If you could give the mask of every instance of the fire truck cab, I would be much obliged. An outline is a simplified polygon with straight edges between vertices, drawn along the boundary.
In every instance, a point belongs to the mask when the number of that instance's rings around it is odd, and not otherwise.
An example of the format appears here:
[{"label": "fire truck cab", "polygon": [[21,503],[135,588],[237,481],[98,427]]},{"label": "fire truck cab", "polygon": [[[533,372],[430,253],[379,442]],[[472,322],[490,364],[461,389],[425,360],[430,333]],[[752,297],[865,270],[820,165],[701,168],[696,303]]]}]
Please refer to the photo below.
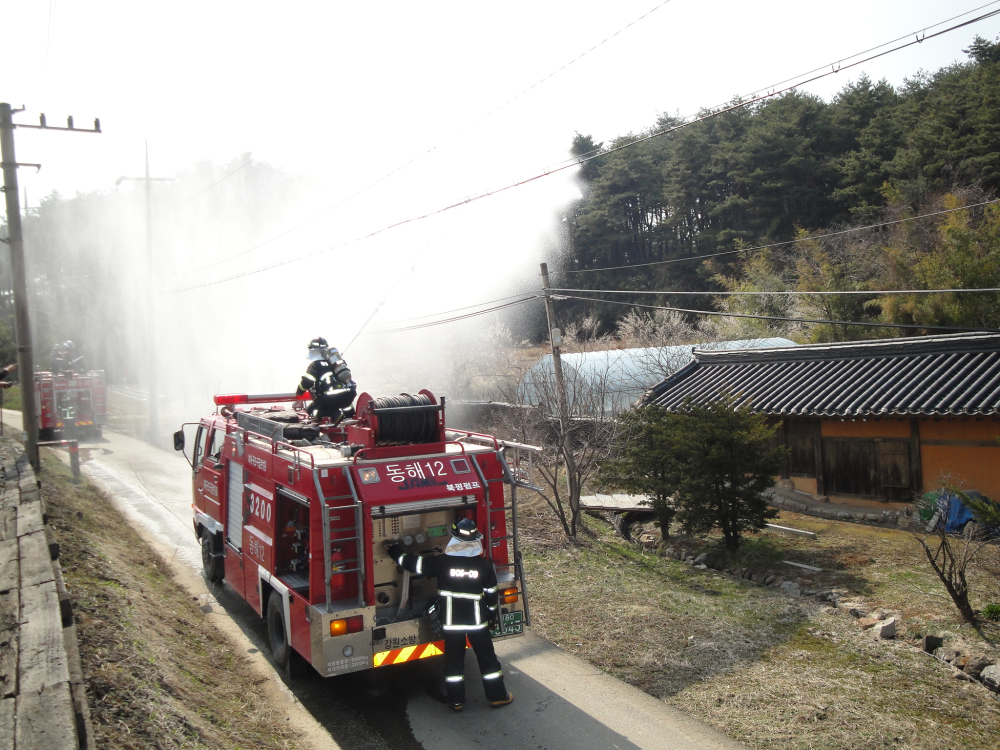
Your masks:
[{"label": "fire truck cab", "polygon": [[358,398],[355,418],[338,424],[313,420],[302,409],[256,405],[298,401],[293,394],[215,396],[220,410],[174,433],[175,449],[185,450],[185,428],[194,432],[192,453],[194,530],[201,542],[204,573],[210,583],[224,581],[265,618],[276,664],[294,673],[308,663],[324,677],[387,666],[444,653],[440,627],[427,608],[437,599],[437,581],[406,573],[386,553],[382,542],[392,540],[409,552],[423,555],[442,554],[450,538],[449,526],[459,518],[473,518],[484,537],[484,554],[494,564],[500,585],[501,616],[494,638],[521,635],[529,617],[517,532],[517,487],[530,487],[533,447],[501,442],[487,435],[445,429],[444,402],[428,391],[378,400],[365,393]]}]

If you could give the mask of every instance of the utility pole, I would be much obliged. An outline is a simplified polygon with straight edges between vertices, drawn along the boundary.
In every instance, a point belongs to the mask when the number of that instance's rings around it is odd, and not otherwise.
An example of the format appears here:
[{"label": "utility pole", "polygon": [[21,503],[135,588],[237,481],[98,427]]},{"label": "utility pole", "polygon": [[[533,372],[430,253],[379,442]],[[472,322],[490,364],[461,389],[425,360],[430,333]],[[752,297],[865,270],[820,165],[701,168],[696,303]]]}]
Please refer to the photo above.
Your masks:
[{"label": "utility pole", "polygon": [[145,175],[141,178],[120,177],[116,182],[116,187],[124,181],[141,181],[145,182],[146,220],[146,252],[147,268],[146,281],[147,375],[149,395],[149,440],[153,445],[157,444],[159,436],[158,413],[158,386],[155,301],[155,258],[153,250],[152,213],[151,185],[155,181],[172,181],[176,178],[154,178],[150,177],[148,146],[146,141],[145,148]]},{"label": "utility pole", "polygon": [[542,262],[540,265],[552,355],[554,375],[559,412],[560,431],[562,440],[561,450],[565,462],[569,487],[572,529],[575,534],[575,523],[579,507],[579,495],[577,486],[577,475],[570,433],[570,414],[565,389],[560,350],[561,346],[561,330],[555,327],[555,318],[553,302],[551,295],[547,264]]},{"label": "utility pole", "polygon": [[4,182],[4,189],[8,224],[8,242],[10,246],[15,319],[15,334],[18,351],[18,368],[20,376],[22,401],[22,422],[26,437],[25,450],[29,461],[35,468],[39,469],[38,448],[38,428],[35,404],[34,379],[34,364],[29,317],[22,231],[17,179],[17,166],[13,135],[14,125],[12,120],[13,112],[10,103],[0,103],[0,145]]},{"label": "utility pole", "polygon": [[15,332],[18,351],[18,368],[21,385],[22,407],[22,423],[26,437],[25,450],[29,461],[36,469],[40,468],[37,443],[38,431],[34,385],[34,361],[28,303],[25,264],[17,179],[17,167],[22,166],[33,166],[40,170],[41,164],[19,164],[16,159],[13,132],[15,127],[100,133],[100,122],[95,118],[93,130],[74,128],[72,115],[67,120],[67,127],[47,126],[45,115],[41,114],[39,125],[13,124],[14,111],[9,103],[0,103],[0,159],[2,166],[9,235],[6,241],[10,246],[15,315]]}]

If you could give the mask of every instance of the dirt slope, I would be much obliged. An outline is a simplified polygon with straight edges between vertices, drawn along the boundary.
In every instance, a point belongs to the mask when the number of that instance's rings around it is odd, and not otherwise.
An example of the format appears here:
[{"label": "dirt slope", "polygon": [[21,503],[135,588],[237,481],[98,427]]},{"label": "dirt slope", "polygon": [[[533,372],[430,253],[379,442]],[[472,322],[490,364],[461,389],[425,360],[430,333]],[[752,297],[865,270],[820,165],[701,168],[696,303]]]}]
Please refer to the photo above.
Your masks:
[{"label": "dirt slope", "polygon": [[247,748],[297,748],[296,736],[283,711],[264,698],[260,677],[206,618],[196,602],[172,581],[166,563],[146,545],[102,495],[89,484],[72,485],[65,465],[43,450],[42,489],[61,548],[61,565],[72,597],[80,642],[81,657],[98,747],[111,749],[184,748],[242,749]]}]

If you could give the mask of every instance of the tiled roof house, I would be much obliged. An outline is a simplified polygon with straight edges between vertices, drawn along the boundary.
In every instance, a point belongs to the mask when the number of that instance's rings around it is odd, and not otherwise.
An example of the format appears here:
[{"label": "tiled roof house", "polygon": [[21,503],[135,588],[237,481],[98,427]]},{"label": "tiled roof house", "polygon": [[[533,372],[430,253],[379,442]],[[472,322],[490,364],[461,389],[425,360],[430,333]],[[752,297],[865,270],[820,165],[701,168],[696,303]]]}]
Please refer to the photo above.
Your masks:
[{"label": "tiled roof house", "polygon": [[749,350],[695,351],[692,363],[649,390],[643,400],[676,410],[688,399],[700,404],[718,398],[724,389],[757,411],[783,421],[782,435],[792,454],[785,471],[798,489],[821,495],[838,495],[887,500],[904,500],[947,481],[1000,498],[1000,334],[972,333]]}]

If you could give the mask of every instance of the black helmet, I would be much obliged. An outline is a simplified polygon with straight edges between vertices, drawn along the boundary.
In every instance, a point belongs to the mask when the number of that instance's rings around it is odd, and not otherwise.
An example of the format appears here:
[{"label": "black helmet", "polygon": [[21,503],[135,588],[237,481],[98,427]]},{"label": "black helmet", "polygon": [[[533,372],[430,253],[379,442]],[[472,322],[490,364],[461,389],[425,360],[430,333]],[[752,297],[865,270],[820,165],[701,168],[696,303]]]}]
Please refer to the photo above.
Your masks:
[{"label": "black helmet", "polygon": [[308,349],[317,349],[321,348],[325,349],[328,347],[328,343],[326,339],[322,337],[316,337],[309,342]]},{"label": "black helmet", "polygon": [[451,525],[451,535],[455,538],[462,541],[467,541],[478,540],[482,538],[482,534],[478,530],[474,521],[467,518],[463,518]]}]

